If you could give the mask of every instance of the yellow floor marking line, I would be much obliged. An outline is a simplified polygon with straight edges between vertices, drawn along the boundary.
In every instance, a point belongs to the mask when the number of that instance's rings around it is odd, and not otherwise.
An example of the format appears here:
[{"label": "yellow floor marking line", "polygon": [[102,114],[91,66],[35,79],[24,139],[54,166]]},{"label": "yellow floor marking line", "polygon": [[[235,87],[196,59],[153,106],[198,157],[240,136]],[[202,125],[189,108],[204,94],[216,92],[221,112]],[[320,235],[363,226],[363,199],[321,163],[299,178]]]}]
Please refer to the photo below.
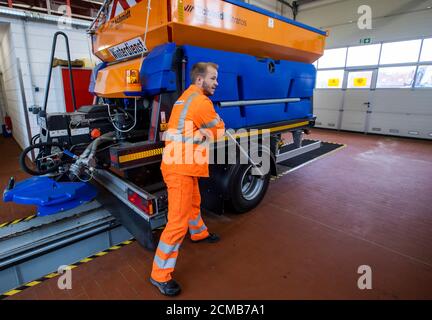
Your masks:
[{"label": "yellow floor marking line", "polygon": [[35,214],[30,216],[29,216],[25,218],[16,219],[12,221],[8,222],[7,222],[0,224],[0,229],[3,228],[22,222],[27,222],[36,218],[38,216]]},{"label": "yellow floor marking line", "polygon": [[[122,242],[107,249],[91,256],[83,259],[78,262],[68,265],[66,269],[73,269],[81,265],[89,262],[94,260],[95,258],[103,256],[110,252],[115,251],[136,241],[135,239],[131,239]],[[0,300],[4,299],[17,294],[28,288],[33,287],[45,281],[56,277],[61,274],[54,272],[37,279],[36,279],[17,288],[11,290],[0,295]]]}]

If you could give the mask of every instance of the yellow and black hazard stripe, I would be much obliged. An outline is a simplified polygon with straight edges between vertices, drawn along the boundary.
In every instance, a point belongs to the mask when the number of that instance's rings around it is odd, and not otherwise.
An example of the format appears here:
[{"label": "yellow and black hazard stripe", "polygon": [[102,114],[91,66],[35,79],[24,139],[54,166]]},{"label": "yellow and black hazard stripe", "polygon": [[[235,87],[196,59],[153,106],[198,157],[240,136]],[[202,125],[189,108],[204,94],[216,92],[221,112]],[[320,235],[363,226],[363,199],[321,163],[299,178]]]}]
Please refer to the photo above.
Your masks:
[{"label": "yellow and black hazard stripe", "polygon": [[[135,240],[133,237],[132,239],[124,241],[105,250],[83,259],[75,263],[68,265],[66,269],[72,270],[80,265],[90,262],[99,257],[102,257],[110,252],[115,251],[134,242]],[[28,288],[33,287],[45,281],[56,277],[60,275],[58,272],[54,272],[39,278],[19,287],[11,290],[0,295],[0,300],[10,297],[19,293]]]},{"label": "yellow and black hazard stripe", "polygon": [[141,159],[161,155],[163,152],[163,148],[157,148],[155,149],[147,150],[135,153],[128,154],[119,156],[119,163],[122,163]]},{"label": "yellow and black hazard stripe", "polygon": [[0,223],[0,229],[11,225],[14,225],[21,222],[26,222],[34,219],[38,216],[35,214],[30,216],[29,216],[25,218],[22,218],[11,221],[10,222]]}]

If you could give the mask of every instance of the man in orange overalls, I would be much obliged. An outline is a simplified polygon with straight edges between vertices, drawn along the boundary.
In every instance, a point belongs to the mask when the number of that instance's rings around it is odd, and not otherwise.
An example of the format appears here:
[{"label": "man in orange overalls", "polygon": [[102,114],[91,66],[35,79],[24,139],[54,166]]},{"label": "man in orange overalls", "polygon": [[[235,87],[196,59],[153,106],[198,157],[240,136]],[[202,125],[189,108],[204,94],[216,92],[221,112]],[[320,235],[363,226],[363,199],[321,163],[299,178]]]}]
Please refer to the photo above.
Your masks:
[{"label": "man in orange overalls", "polygon": [[179,248],[188,230],[192,241],[197,242],[205,241],[210,243],[217,242],[220,238],[215,234],[209,233],[201,217],[200,206],[201,201],[198,182],[199,177],[208,177],[208,142],[224,135],[225,129],[224,123],[215,111],[212,103],[208,96],[213,95],[217,86],[218,67],[215,63],[202,63],[194,64],[191,71],[191,79],[192,85],[182,94],[173,107],[165,134],[165,146],[161,168],[168,192],[168,222],[161,236],[154,259],[150,282],[158,288],[163,295],[173,296],[179,294],[181,290],[179,285],[171,276],[177,260]]}]

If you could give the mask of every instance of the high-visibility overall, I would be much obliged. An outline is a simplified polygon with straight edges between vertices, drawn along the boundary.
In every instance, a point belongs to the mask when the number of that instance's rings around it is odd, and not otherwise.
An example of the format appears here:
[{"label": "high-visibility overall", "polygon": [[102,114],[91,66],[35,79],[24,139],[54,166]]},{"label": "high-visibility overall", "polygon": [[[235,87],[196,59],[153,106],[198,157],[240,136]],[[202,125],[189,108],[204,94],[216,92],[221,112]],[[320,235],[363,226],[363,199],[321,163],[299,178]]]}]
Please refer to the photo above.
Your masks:
[{"label": "high-visibility overall", "polygon": [[[224,135],[224,124],[215,111],[212,103],[208,97],[203,94],[203,90],[192,84],[181,96],[174,105],[168,124],[168,129],[165,134],[166,145],[164,151],[161,169],[168,191],[168,222],[161,236],[155,255],[151,277],[158,282],[165,282],[170,280],[177,260],[179,248],[188,230],[192,240],[200,240],[210,236],[201,216],[200,207],[201,200],[198,182],[199,177],[209,177],[207,149],[201,147],[207,139],[216,139]],[[188,155],[192,157],[192,161],[187,161]],[[207,161],[197,161],[204,157]],[[198,153],[200,153],[198,158],[193,157]]]}]

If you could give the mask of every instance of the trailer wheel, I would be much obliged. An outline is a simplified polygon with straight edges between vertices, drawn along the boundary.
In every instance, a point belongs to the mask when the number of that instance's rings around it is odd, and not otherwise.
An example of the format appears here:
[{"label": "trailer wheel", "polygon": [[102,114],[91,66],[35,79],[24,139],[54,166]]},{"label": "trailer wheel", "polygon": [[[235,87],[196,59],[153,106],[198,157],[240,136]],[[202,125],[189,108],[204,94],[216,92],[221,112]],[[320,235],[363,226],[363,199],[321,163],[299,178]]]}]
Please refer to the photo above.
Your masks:
[{"label": "trailer wheel", "polygon": [[267,190],[270,179],[270,172],[263,176],[252,175],[253,166],[249,164],[245,165],[239,165],[240,167],[231,179],[231,198],[230,198],[232,209],[238,213],[242,213],[251,210],[259,204],[263,198]]}]

